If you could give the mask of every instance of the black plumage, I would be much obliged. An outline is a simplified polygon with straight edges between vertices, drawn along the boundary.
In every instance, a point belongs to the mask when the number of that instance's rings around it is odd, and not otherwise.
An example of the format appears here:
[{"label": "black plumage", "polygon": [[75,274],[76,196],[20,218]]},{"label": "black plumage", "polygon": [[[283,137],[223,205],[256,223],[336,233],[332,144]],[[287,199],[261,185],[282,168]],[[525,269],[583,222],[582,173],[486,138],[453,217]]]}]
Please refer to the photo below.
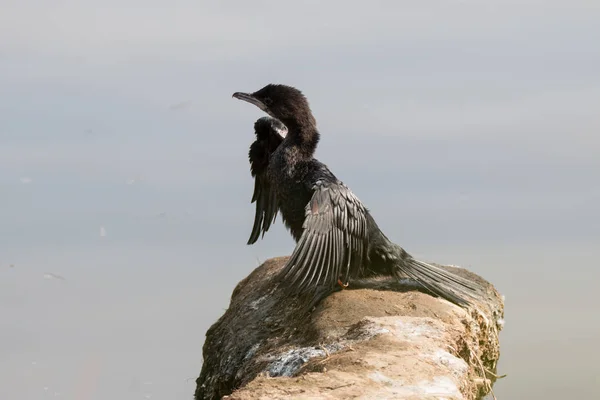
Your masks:
[{"label": "black plumage", "polygon": [[[437,295],[462,306],[469,304],[468,297],[478,297],[481,288],[475,283],[451,273],[442,268],[416,260],[401,247],[389,240],[379,228],[369,211],[347,186],[332,173],[327,166],[313,157],[320,135],[307,99],[298,89],[284,85],[270,84],[254,93],[235,92],[233,97],[249,102],[283,123],[287,128],[287,135],[269,156],[265,174],[262,168],[259,193],[266,193],[267,198],[272,200],[273,192],[284,223],[296,241],[296,246],[280,275],[282,283],[295,292],[305,292],[327,287],[333,290],[336,284],[346,283],[351,279],[374,275],[383,275],[412,278]],[[263,233],[269,225],[264,222],[272,214],[263,211]],[[268,200],[260,209],[274,211]]]},{"label": "black plumage", "polygon": [[267,175],[267,171],[270,157],[283,140],[287,133],[287,127],[282,123],[276,119],[268,117],[262,117],[255,122],[254,128],[256,136],[256,140],[250,145],[249,156],[251,174],[255,180],[253,195],[251,201],[256,203],[255,217],[251,234],[247,243],[252,244],[256,242],[261,234],[264,235],[275,220],[278,210],[276,192]]}]

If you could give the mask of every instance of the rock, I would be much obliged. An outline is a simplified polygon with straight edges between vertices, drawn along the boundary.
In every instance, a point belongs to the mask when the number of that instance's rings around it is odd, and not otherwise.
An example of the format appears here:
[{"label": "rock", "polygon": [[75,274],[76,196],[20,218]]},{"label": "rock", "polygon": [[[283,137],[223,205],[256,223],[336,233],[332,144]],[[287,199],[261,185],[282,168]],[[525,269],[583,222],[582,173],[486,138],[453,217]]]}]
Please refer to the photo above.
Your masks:
[{"label": "rock", "polygon": [[233,400],[266,399],[477,399],[490,392],[499,356],[499,333],[503,325],[504,309],[503,298],[489,283],[465,269],[442,266],[462,276],[478,281],[487,288],[486,297],[467,311],[447,301],[419,291],[414,282],[382,278],[351,282],[347,289],[338,291],[322,299],[303,299],[285,295],[273,282],[274,275],[284,266],[287,256],[267,260],[236,286],[228,310],[207,332],[203,349],[204,361],[195,392],[195,399],[226,399]]}]

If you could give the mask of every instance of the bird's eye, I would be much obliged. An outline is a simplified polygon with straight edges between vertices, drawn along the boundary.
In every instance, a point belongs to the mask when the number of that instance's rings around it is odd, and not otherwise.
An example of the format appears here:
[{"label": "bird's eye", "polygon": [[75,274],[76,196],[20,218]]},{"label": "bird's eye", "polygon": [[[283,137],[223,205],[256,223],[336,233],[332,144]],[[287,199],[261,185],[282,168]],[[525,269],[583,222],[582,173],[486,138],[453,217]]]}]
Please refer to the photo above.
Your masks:
[{"label": "bird's eye", "polygon": [[270,106],[272,103],[272,102],[271,98],[267,97],[264,99],[264,103],[266,106]]}]

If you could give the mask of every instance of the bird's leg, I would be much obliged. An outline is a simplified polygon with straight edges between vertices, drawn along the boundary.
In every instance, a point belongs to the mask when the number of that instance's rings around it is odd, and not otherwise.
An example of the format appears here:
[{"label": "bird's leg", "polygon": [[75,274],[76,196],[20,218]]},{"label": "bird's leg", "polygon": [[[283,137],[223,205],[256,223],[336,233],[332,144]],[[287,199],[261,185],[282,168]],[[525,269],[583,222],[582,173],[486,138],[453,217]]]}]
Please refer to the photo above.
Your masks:
[{"label": "bird's leg", "polygon": [[342,288],[343,289],[347,288],[349,284],[350,283],[342,283],[341,279],[338,278],[338,283]]}]

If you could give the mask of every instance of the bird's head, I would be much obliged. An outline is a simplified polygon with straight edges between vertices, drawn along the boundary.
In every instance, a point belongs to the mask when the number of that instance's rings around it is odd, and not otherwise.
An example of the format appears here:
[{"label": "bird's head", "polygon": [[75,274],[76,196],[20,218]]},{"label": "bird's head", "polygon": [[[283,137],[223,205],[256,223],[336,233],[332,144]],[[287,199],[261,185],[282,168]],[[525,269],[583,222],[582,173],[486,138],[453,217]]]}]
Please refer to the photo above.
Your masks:
[{"label": "bird's head", "polygon": [[300,90],[290,86],[278,84],[270,84],[253,93],[247,93],[237,92],[233,94],[233,97],[253,104],[271,116],[281,121],[287,126],[315,126],[316,123],[311,111],[307,100]]}]

